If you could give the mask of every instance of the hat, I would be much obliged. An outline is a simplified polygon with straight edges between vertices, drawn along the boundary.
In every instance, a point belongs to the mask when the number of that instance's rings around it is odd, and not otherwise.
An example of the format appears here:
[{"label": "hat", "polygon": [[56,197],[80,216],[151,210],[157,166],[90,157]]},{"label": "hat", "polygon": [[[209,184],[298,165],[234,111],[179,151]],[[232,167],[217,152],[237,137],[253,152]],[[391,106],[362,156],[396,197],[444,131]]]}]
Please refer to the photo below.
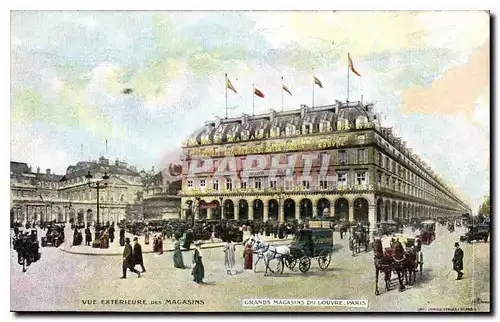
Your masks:
[{"label": "hat", "polygon": [[138,237],[136,236],[134,236],[133,240],[136,241],[138,241]]},{"label": "hat", "polygon": [[457,241],[454,245],[455,247],[459,247],[459,243]]},{"label": "hat", "polygon": [[126,237],[125,240],[125,242],[130,242],[130,238],[128,237]]}]

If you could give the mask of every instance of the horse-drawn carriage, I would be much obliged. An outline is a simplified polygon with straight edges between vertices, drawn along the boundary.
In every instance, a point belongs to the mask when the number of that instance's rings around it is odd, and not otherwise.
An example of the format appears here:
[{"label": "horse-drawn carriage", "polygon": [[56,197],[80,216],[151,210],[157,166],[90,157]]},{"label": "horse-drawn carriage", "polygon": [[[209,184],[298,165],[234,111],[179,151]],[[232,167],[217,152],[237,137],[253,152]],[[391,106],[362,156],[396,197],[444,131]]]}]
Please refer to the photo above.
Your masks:
[{"label": "horse-drawn carriage", "polygon": [[352,252],[352,257],[361,252],[361,246],[363,246],[366,253],[369,249],[369,226],[359,224],[352,229],[352,233],[349,239],[349,248]]},{"label": "horse-drawn carriage", "polygon": [[42,255],[39,251],[38,235],[36,229],[32,229],[31,232],[21,232],[14,238],[13,243],[13,247],[16,252],[17,250],[18,260],[18,264],[23,266],[23,272],[26,272],[26,266],[30,266],[34,262],[38,261]]},{"label": "horse-drawn carriage", "polygon": [[389,247],[384,247],[382,239],[380,238],[375,239],[373,243],[374,259],[376,275],[376,281],[375,294],[379,296],[378,280],[380,271],[385,274],[385,283],[386,291],[390,290],[392,280],[391,276],[394,272],[398,277],[399,287],[399,291],[404,291],[405,285],[412,285],[415,283],[417,271],[421,275],[423,271],[423,255],[421,251],[421,241],[419,237],[413,238],[399,234],[391,239]]},{"label": "horse-drawn carriage", "polygon": [[65,238],[63,226],[53,225],[55,226],[48,226],[46,236],[41,238],[41,245],[42,247],[51,246],[58,247],[64,242]]},{"label": "horse-drawn carriage", "polygon": [[431,243],[435,238],[436,237],[435,232],[436,226],[436,222],[431,220],[426,220],[421,223],[422,229],[421,227],[420,234],[420,238],[422,241],[422,243],[427,245]]},{"label": "horse-drawn carriage", "polygon": [[302,273],[306,273],[311,268],[311,259],[317,259],[320,269],[325,270],[327,269],[330,263],[333,249],[333,230],[326,228],[311,228],[309,229],[302,229],[298,231],[290,245],[290,254],[285,259],[285,264],[289,269],[293,270],[297,263],[299,269]]},{"label": "horse-drawn carriage", "polygon": [[490,226],[491,225],[482,223],[483,224],[477,224],[469,226],[468,225],[468,230],[464,235],[460,236],[460,241],[466,241],[470,243],[474,240],[485,240],[483,241],[487,243],[490,232]]},{"label": "horse-drawn carriage", "polygon": [[380,236],[385,235],[390,235],[395,234],[400,232],[399,226],[397,222],[392,220],[387,221],[378,223],[378,233]]}]

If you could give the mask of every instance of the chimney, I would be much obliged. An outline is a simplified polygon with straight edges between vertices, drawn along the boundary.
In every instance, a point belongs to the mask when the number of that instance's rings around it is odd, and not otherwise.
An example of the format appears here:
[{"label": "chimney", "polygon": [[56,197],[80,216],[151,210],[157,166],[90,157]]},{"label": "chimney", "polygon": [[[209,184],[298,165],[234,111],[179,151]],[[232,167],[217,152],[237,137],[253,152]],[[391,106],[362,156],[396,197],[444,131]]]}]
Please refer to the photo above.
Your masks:
[{"label": "chimney", "polygon": [[30,165],[29,167],[29,171],[31,174],[32,170],[32,167]]},{"label": "chimney", "polygon": [[119,166],[119,164],[120,164],[118,159],[116,160],[115,161],[115,166]]},{"label": "chimney", "polygon": [[40,167],[37,167],[37,174],[41,173],[40,172]]},{"label": "chimney", "polygon": [[46,169],[46,174],[49,175],[51,174],[51,169]]}]

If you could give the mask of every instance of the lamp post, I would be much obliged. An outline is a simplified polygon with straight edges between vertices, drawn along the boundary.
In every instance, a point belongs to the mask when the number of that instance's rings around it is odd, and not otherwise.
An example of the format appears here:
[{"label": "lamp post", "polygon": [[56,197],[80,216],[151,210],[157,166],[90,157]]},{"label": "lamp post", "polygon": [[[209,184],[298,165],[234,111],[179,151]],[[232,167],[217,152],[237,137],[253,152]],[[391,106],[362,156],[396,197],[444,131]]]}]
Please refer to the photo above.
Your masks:
[{"label": "lamp post", "polygon": [[[279,193],[273,196],[278,202],[278,222],[280,222],[280,218],[281,206],[282,203],[284,198],[282,194],[283,193]],[[284,215],[282,216],[284,217]],[[282,219],[284,220],[284,218]]]},{"label": "lamp post", "polygon": [[92,175],[90,171],[87,172],[89,173],[85,176],[88,180],[88,184],[89,188],[94,189],[97,191],[97,219],[95,229],[95,236],[94,241],[92,247],[96,248],[101,246],[100,245],[100,241],[99,228],[100,224],[99,213],[99,192],[101,189],[105,189],[109,186],[107,181],[109,177],[105,171],[105,173],[102,177],[102,180],[97,179],[99,180],[92,181],[93,176]]},{"label": "lamp post", "polygon": [[222,217],[223,211],[223,197],[221,196],[219,197],[220,203],[220,223],[222,227],[222,219],[223,215]]}]

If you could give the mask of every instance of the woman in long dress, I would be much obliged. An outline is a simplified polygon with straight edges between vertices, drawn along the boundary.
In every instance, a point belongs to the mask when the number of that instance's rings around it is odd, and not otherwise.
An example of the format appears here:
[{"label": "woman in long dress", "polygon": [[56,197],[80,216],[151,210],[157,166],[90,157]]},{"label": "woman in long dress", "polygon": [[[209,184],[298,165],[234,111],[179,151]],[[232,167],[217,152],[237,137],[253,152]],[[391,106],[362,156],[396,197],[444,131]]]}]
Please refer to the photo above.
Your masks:
[{"label": "woman in long dress", "polygon": [[204,275],[204,266],[202,261],[201,246],[201,242],[200,242],[195,245],[196,246],[193,257],[193,265],[194,263],[193,269],[191,274],[193,275],[193,281],[199,284],[203,283]]},{"label": "woman in long dress", "polygon": [[145,245],[149,245],[150,232],[149,232],[148,228],[145,228],[144,231],[145,241]]},{"label": "woman in long dress", "polygon": [[162,255],[163,253],[163,237],[161,233],[160,233],[158,237],[158,249],[159,255]]},{"label": "woman in long dress", "polygon": [[229,239],[224,247],[225,257],[225,266],[227,273],[227,274],[231,275],[235,273],[235,245]]},{"label": "woman in long dress", "polygon": [[245,253],[244,260],[244,267],[245,269],[249,269],[251,270],[253,266],[253,254],[251,242],[246,244],[244,255]]},{"label": "woman in long dress", "polygon": [[176,238],[176,241],[174,247],[174,253],[173,257],[174,261],[174,267],[184,269],[185,267],[183,260],[182,254],[180,246],[180,242],[178,238]]}]

